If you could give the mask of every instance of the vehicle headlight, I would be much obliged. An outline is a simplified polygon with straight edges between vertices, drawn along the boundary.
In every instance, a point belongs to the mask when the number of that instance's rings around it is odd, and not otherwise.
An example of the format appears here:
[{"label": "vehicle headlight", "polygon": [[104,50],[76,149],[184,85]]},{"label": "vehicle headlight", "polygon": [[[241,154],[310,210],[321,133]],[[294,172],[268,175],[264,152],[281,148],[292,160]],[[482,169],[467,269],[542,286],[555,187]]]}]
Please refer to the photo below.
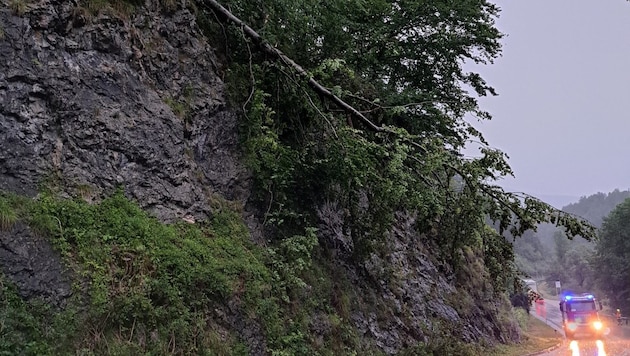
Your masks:
[{"label": "vehicle headlight", "polygon": [[593,323],[593,327],[597,330],[601,330],[603,327],[603,325],[601,321],[596,321]]}]

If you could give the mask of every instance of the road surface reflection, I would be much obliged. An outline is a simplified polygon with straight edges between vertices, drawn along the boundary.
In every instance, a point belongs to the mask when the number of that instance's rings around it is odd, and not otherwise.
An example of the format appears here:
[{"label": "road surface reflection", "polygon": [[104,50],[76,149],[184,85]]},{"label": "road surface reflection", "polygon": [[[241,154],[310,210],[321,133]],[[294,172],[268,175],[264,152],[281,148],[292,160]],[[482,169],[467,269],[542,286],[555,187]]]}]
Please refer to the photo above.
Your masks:
[{"label": "road surface reflection", "polygon": [[[582,350],[582,355],[607,356],[604,345],[604,342],[600,340],[596,340],[594,343],[590,342],[582,342],[583,346],[576,340],[572,340],[569,344],[569,349],[571,352],[571,356],[580,356]],[[590,351],[593,347],[594,345],[594,349]]]}]

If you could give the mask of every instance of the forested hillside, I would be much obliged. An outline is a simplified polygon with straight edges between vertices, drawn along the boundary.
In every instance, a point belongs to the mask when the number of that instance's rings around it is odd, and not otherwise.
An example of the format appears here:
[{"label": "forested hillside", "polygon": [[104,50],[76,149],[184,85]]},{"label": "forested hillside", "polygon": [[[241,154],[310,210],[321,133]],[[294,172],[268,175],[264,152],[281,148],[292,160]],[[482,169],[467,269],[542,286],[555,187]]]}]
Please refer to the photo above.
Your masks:
[{"label": "forested hillside", "polygon": [[604,294],[608,298],[611,309],[619,309],[623,310],[623,315],[627,315],[630,310],[630,286],[628,282],[630,277],[630,198],[627,198],[614,208],[604,219],[600,235],[600,239],[596,246],[596,250],[592,261],[592,265],[594,272],[594,279],[597,286]]},{"label": "forested hillside", "polygon": [[617,189],[609,193],[604,193],[600,192],[596,194],[581,197],[579,201],[567,205],[561,209],[567,212],[578,215],[588,220],[592,224],[598,228],[602,227],[603,220],[608,214],[620,204],[630,197],[630,191],[621,191]]},{"label": "forested hillside", "polygon": [[[513,245],[500,234],[509,231],[516,239],[544,221],[563,227],[567,237],[595,238],[594,226],[576,216],[556,209],[528,195],[506,192],[495,182],[512,173],[504,153],[493,148],[464,118],[490,119],[475,98],[496,93],[478,74],[465,71],[464,63],[490,64],[500,55],[502,34],[494,23],[501,10],[489,1],[428,1],[337,0],[321,2],[226,0],[173,1],[169,0],[1,0],[0,13],[0,353],[35,355],[90,354],[267,355],[480,355],[497,344],[520,342],[519,321],[507,298],[519,290]],[[460,153],[471,139],[484,145],[476,159],[467,159]]]},{"label": "forested hillside", "polygon": [[[615,271],[624,271],[624,262],[615,258],[605,257],[610,254],[624,254],[624,243],[618,241],[620,234],[610,232],[619,227],[619,212],[614,216],[608,216],[630,197],[630,191],[615,190],[609,193],[599,193],[588,196],[584,196],[576,202],[563,207],[564,211],[585,218],[600,230],[600,240],[590,242],[580,237],[569,240],[562,229],[550,224],[543,224],[539,226],[536,232],[529,231],[514,243],[517,265],[524,274],[535,279],[540,283],[545,282],[549,285],[553,285],[556,280],[560,281],[565,289],[579,291],[601,292],[603,297],[610,299],[611,306],[628,303],[619,301],[616,296],[624,287],[620,281],[615,288],[610,282],[610,277],[617,274],[617,278],[626,278],[618,275]],[[607,219],[611,220],[608,225],[604,224]]]}]

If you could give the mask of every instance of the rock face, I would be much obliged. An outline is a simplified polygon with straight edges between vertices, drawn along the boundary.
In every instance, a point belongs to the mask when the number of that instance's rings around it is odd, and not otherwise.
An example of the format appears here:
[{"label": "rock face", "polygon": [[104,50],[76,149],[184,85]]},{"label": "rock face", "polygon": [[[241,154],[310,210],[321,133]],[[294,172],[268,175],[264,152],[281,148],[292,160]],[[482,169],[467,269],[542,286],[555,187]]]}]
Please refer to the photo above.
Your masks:
[{"label": "rock face", "polygon": [[0,189],[33,196],[42,184],[57,185],[86,199],[96,199],[119,187],[160,219],[167,221],[189,216],[204,218],[210,213],[208,200],[214,193],[230,200],[246,201],[248,189],[246,172],[237,159],[236,117],[226,109],[222,81],[216,73],[213,53],[196,28],[194,15],[185,9],[164,10],[157,1],[146,2],[146,7],[136,9],[131,21],[123,21],[124,15],[103,11],[95,15],[71,1],[43,0],[29,4],[29,11],[19,17],[6,7],[0,10],[3,36],[0,42]]},{"label": "rock face", "polygon": [[33,233],[30,228],[21,223],[17,223],[8,231],[0,230],[0,259],[3,273],[10,279],[15,282],[20,293],[25,298],[39,297],[54,306],[62,307],[67,299],[71,294],[71,281],[64,267],[58,252],[54,251],[46,239]]},{"label": "rock face", "polygon": [[344,263],[351,254],[352,246],[350,237],[342,229],[342,212],[335,209],[335,204],[326,204],[317,210],[322,223],[319,227],[320,238],[327,242],[342,270],[347,270],[358,290],[356,305],[378,305],[350,316],[362,335],[388,354],[394,354],[420,341],[431,344],[432,333],[451,329],[450,338],[467,342],[519,341],[520,336],[518,326],[508,320],[498,321],[498,314],[511,315],[509,303],[495,295],[484,274],[483,266],[479,264],[479,258],[469,251],[463,255],[465,268],[457,274],[450,266],[436,260],[432,244],[427,237],[414,232],[415,216],[398,212],[394,224],[388,234],[382,254],[373,253],[360,269],[350,263]]},{"label": "rock face", "polygon": [[[206,219],[212,214],[210,203],[218,198],[245,204],[249,193],[249,176],[238,158],[237,117],[226,108],[223,83],[217,73],[213,53],[196,26],[194,13],[182,8],[164,9],[157,0],[136,9],[132,17],[106,10],[93,14],[75,1],[42,0],[28,2],[27,11],[20,15],[0,2],[0,190],[34,197],[43,186],[93,202],[121,187],[126,195],[163,221]],[[15,283],[22,298],[40,297],[61,307],[71,293],[70,279],[58,255],[45,240],[32,233],[26,226],[19,224],[8,231],[0,231],[0,267],[3,274]]]}]

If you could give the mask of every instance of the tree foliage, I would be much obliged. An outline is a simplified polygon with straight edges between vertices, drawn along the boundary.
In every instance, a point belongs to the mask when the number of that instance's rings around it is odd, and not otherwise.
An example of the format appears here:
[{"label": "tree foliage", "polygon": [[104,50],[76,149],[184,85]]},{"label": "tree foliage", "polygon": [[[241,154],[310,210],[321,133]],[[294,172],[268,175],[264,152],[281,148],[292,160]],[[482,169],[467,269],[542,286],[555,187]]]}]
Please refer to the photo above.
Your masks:
[{"label": "tree foliage", "polygon": [[[201,3],[207,18],[223,20],[220,24],[208,22],[209,36],[224,35],[229,46],[224,49],[229,63],[228,73],[233,102],[243,107],[247,121],[243,130],[246,152],[255,171],[271,221],[284,226],[284,231],[301,230],[313,222],[312,206],[325,199],[339,200],[348,213],[349,229],[356,246],[370,248],[392,222],[393,212],[404,208],[418,213],[419,230],[440,229],[440,245],[450,247],[450,257],[461,246],[475,243],[485,216],[497,221],[501,231],[508,229],[517,237],[542,221],[550,221],[565,227],[569,236],[580,235],[588,239],[595,236],[592,226],[573,216],[557,210],[531,196],[506,192],[493,182],[512,173],[504,153],[489,147],[482,149],[480,158],[466,160],[459,152],[472,138],[486,144],[483,136],[464,119],[467,114],[487,120],[491,116],[479,108],[476,97],[495,93],[478,74],[466,72],[463,65],[466,61],[489,63],[500,54],[500,33],[493,24],[500,10],[488,1],[470,0],[457,2],[418,0],[388,1],[379,0],[357,1],[295,2],[290,0],[258,1],[231,0],[220,2],[208,0]],[[465,233],[456,233],[459,227],[469,227]]]},{"label": "tree foliage", "polygon": [[606,293],[613,307],[620,308],[627,311],[630,310],[630,284],[627,283],[630,279],[630,199],[627,199],[619,205],[605,218],[603,223],[599,242],[596,248],[596,254],[593,266],[596,272],[598,287]]},{"label": "tree foliage", "polygon": [[529,231],[525,232],[519,239],[511,238],[507,238],[514,243],[513,244],[516,264],[520,272],[529,278],[539,279],[543,276],[547,275],[550,267],[555,259],[551,251],[543,246],[539,232]]}]

